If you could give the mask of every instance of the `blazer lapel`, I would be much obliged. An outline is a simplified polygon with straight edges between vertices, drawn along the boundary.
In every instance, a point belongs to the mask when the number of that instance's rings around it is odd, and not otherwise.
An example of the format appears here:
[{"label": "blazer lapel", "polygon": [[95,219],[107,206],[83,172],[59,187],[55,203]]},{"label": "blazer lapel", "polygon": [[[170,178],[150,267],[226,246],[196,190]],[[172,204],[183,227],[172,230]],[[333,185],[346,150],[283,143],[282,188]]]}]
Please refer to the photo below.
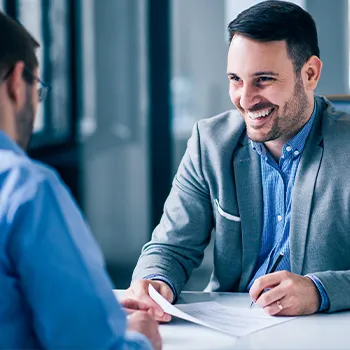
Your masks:
[{"label": "blazer lapel", "polygon": [[312,200],[317,176],[319,169],[323,153],[323,147],[320,145],[322,140],[321,125],[321,121],[323,110],[318,113],[318,117],[315,121],[304,149],[298,168],[293,189],[291,213],[290,239],[291,269],[292,273],[302,274],[309,221],[312,204]]},{"label": "blazer lapel", "polygon": [[257,153],[253,150],[251,144],[246,136],[242,147],[237,150],[234,160],[234,170],[238,204],[242,227],[242,275],[239,286],[239,291],[244,291],[249,282],[259,255],[261,234],[262,230],[262,210],[263,206],[261,177],[260,166],[260,158]]}]

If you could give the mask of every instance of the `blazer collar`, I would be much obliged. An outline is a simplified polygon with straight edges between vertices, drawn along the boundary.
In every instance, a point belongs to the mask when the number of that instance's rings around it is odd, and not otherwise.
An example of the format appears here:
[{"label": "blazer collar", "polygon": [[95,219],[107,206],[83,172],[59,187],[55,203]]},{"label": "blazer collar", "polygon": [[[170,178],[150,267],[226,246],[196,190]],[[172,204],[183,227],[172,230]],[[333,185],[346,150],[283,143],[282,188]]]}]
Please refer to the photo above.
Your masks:
[{"label": "blazer collar", "polygon": [[291,257],[291,271],[297,274],[302,274],[308,230],[310,219],[312,204],[312,200],[316,181],[323,154],[322,133],[322,120],[324,115],[327,111],[329,106],[329,101],[321,97],[317,97],[316,100],[318,111],[315,121],[305,145],[304,151],[300,160],[296,176],[292,194],[291,220],[289,237]]}]

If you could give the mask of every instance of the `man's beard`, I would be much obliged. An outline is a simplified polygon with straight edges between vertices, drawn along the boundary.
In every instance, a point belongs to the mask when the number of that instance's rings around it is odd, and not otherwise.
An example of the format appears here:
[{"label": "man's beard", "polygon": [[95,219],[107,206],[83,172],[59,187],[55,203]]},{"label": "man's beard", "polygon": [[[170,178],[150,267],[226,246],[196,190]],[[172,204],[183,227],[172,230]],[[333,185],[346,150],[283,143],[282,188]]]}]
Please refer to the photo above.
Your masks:
[{"label": "man's beard", "polygon": [[252,140],[258,142],[266,142],[275,140],[281,137],[293,137],[302,127],[305,123],[306,117],[306,112],[309,106],[309,103],[305,92],[300,74],[296,78],[293,95],[284,105],[282,108],[277,111],[278,115],[275,119],[271,129],[266,134],[259,137],[249,132],[249,127],[247,127],[248,137]]},{"label": "man's beard", "polygon": [[32,93],[31,89],[27,86],[26,93],[26,99],[25,104],[22,110],[17,114],[16,119],[17,143],[19,146],[25,150],[28,148],[32,136],[34,125],[34,107],[32,101]]}]

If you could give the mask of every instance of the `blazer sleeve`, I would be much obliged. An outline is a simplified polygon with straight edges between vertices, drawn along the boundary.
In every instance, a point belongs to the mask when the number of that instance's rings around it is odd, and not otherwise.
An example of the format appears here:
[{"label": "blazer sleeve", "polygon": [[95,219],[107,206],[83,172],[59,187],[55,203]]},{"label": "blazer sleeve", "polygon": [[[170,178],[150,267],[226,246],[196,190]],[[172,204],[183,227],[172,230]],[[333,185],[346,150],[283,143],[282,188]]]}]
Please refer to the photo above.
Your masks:
[{"label": "blazer sleeve", "polygon": [[350,309],[350,292],[349,294],[350,286],[350,269],[345,271],[328,271],[313,273],[321,282],[326,292],[330,302],[330,306],[327,312],[333,312],[346,309]]},{"label": "blazer sleeve", "polygon": [[151,241],[144,245],[142,252],[133,274],[133,280],[154,274],[162,275],[171,280],[178,296],[191,275],[193,269],[199,266],[203,258],[204,250],[209,243],[213,224],[213,214],[208,185],[203,175],[201,156],[201,142],[198,124],[194,124],[192,135],[188,142],[187,149],[173,181],[170,193],[165,203],[164,210],[160,222],[153,232]]}]

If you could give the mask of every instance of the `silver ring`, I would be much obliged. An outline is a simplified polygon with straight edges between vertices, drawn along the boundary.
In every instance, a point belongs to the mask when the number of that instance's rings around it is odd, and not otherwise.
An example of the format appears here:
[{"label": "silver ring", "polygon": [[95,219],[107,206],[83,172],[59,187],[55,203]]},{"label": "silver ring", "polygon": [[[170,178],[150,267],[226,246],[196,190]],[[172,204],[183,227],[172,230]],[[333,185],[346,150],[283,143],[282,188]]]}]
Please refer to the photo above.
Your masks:
[{"label": "silver ring", "polygon": [[280,301],[281,300],[277,300],[276,303],[279,309],[282,310],[283,310],[284,307],[283,306]]}]

